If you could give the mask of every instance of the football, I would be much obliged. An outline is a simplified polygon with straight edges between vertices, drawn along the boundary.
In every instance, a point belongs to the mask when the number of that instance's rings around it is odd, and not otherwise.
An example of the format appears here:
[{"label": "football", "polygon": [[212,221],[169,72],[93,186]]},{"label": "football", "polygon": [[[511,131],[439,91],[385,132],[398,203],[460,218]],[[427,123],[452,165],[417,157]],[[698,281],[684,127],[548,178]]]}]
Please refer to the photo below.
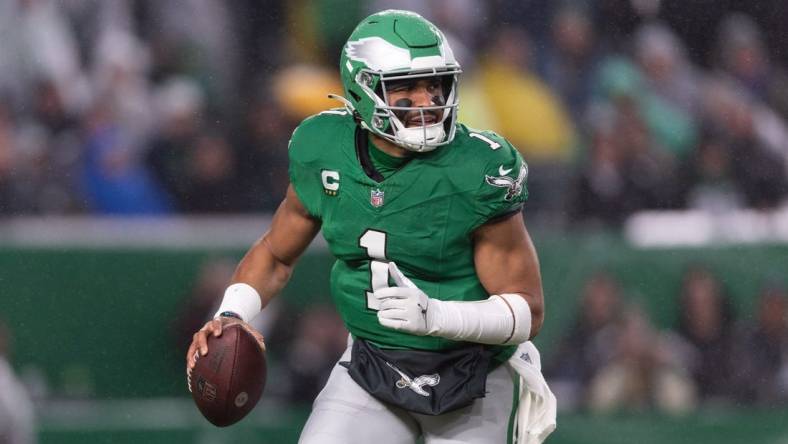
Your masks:
[{"label": "football", "polygon": [[197,359],[188,384],[194,401],[199,410],[208,421],[217,426],[224,427],[234,424],[247,415],[255,406],[261,397],[266,381],[267,369],[265,356],[254,336],[237,323],[225,327],[219,337],[208,336],[208,354]]}]

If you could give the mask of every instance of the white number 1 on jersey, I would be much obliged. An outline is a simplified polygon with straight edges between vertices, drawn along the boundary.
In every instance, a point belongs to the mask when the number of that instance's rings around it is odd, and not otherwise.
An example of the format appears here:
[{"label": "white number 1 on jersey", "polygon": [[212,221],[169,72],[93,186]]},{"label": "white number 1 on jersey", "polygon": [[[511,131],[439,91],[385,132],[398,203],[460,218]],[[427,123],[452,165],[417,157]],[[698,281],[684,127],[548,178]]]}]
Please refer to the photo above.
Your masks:
[{"label": "white number 1 on jersey", "polygon": [[501,147],[501,144],[492,140],[489,138],[479,133],[469,133],[469,136],[477,138],[485,142],[489,145],[492,150],[496,150]]},{"label": "white number 1 on jersey", "polygon": [[388,269],[388,264],[386,256],[386,232],[369,229],[359,238],[359,246],[366,249],[367,254],[372,260],[370,262],[370,288],[366,293],[367,308],[374,310],[379,310],[379,302],[373,295],[374,291],[389,286],[388,281],[389,276]]}]

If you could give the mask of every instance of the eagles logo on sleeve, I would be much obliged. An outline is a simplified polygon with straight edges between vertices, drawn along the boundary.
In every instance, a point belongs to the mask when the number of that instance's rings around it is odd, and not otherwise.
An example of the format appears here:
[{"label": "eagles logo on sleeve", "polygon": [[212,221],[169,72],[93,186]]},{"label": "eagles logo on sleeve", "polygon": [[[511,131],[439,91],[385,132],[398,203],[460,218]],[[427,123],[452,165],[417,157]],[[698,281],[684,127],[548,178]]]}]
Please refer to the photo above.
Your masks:
[{"label": "eagles logo on sleeve", "polygon": [[518,175],[515,177],[507,176],[513,169],[504,169],[503,165],[500,166],[498,172],[500,176],[495,176],[485,175],[485,179],[486,183],[492,186],[504,188],[507,188],[507,193],[505,197],[507,201],[519,195],[523,192],[523,185],[528,174],[528,169],[526,164],[522,162]]}]

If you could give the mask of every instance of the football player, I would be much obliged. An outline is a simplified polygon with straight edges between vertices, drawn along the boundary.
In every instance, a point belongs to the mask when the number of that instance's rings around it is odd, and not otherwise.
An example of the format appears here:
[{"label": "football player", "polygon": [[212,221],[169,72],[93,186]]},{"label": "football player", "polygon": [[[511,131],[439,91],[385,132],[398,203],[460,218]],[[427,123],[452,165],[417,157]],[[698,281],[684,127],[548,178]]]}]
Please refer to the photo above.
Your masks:
[{"label": "football player", "polygon": [[543,295],[537,256],[523,220],[522,207],[526,197],[527,166],[511,144],[493,132],[473,130],[457,122],[458,80],[461,70],[442,32],[416,13],[389,10],[365,18],[352,33],[341,54],[340,69],[344,89],[343,106],[305,119],[293,133],[289,148],[291,182],[285,198],[275,214],[270,228],[241,260],[215,319],[197,332],[187,354],[187,368],[194,366],[195,353],[207,354],[206,338],[231,323],[249,321],[285,286],[296,261],[321,229],[336,260],[329,285],[336,305],[351,335],[348,347],[315,402],[300,443],[414,443],[420,438],[429,444],[467,442],[480,443],[541,442],[554,426],[554,399],[539,372],[538,354],[528,340],[538,333],[543,321]]}]

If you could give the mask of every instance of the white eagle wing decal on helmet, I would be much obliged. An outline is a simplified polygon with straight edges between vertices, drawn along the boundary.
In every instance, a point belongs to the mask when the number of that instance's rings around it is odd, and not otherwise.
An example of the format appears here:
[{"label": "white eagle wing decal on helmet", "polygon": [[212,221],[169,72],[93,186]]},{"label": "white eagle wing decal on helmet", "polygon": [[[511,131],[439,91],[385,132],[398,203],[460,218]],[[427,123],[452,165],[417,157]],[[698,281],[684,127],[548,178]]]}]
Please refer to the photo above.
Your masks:
[{"label": "white eagle wing decal on helmet", "polygon": [[449,45],[447,39],[443,38],[441,45],[441,52],[447,64],[456,65],[458,64],[454,56],[454,54]]},{"label": "white eagle wing decal on helmet", "polygon": [[348,42],[345,49],[348,59],[361,62],[374,71],[386,71],[403,68],[409,68],[411,63],[410,51],[392,44],[380,37],[367,37],[358,40]]}]

